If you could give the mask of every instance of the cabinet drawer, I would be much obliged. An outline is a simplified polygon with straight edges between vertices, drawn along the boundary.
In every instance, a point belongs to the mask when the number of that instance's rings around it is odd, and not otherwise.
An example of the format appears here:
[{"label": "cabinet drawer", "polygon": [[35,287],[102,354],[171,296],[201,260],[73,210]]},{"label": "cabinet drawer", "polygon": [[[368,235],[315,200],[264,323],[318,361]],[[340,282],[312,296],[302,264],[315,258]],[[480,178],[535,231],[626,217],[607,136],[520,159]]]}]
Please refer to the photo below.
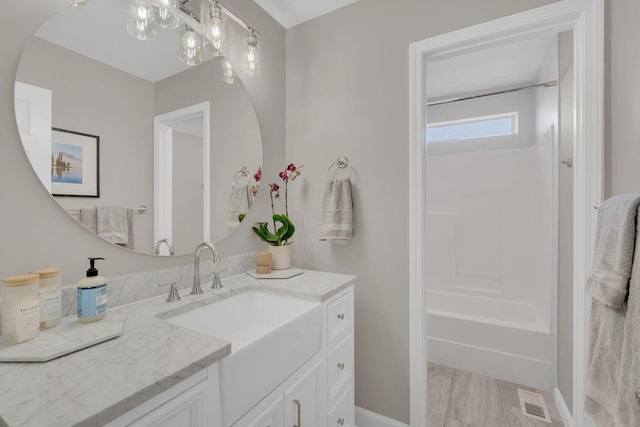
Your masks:
[{"label": "cabinet drawer", "polygon": [[353,305],[353,292],[351,289],[349,292],[329,304],[327,312],[328,312],[328,345],[332,344],[339,336],[353,327],[354,308]]},{"label": "cabinet drawer", "polygon": [[330,411],[327,422],[327,427],[354,427],[355,423],[355,414],[354,401],[353,386],[350,386],[340,397],[338,401]]},{"label": "cabinet drawer", "polygon": [[327,357],[328,369],[328,389],[329,401],[332,402],[342,387],[347,383],[352,381],[354,369],[353,362],[353,351],[354,345],[353,338],[353,334],[350,334],[333,347],[329,352]]}]

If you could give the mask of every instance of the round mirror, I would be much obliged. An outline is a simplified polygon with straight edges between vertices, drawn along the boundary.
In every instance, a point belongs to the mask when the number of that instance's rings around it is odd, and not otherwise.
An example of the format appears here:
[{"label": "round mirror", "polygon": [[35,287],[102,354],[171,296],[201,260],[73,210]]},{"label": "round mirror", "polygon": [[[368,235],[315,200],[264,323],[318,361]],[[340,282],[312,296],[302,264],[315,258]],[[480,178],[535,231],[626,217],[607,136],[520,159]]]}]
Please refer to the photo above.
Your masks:
[{"label": "round mirror", "polygon": [[80,223],[100,237],[117,245],[149,254],[183,254],[192,253],[199,242],[207,241],[217,242],[232,232],[251,206],[256,188],[254,177],[262,162],[262,144],[258,122],[250,97],[227,58],[234,58],[231,32],[227,57],[215,57],[201,47],[202,63],[196,66],[183,64],[185,37],[195,35],[195,42],[201,43],[204,27],[193,10],[199,8],[188,2],[175,12],[179,25],[173,29],[130,28],[136,0],[91,0],[88,7],[68,7],[43,24],[24,51],[16,75],[15,110],[20,136],[35,173],[60,206]]}]

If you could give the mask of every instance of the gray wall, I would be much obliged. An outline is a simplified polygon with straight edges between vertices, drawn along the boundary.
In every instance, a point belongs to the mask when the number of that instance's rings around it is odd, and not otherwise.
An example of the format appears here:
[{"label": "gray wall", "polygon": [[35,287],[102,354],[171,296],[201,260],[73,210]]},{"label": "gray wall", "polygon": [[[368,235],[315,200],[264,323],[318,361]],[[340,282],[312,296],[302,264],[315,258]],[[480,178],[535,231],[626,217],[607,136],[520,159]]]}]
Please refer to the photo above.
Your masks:
[{"label": "gray wall", "polygon": [[210,110],[211,183],[211,241],[218,242],[225,237],[228,212],[228,202],[234,175],[240,170],[242,166],[247,166],[253,175],[261,164],[263,151],[261,144],[260,129],[251,99],[241,81],[237,80],[232,86],[220,81],[220,64],[218,60],[213,59],[197,67],[186,70],[156,83],[156,94],[155,106],[156,114],[161,114],[202,102],[209,102]]},{"label": "gray wall", "polygon": [[[295,238],[302,266],[358,275],[355,305],[356,405],[404,422],[409,418],[409,266],[408,189],[409,147],[408,46],[412,42],[549,3],[549,0],[434,1],[410,0],[390,3],[382,0],[363,0],[332,13],[290,29],[287,34],[287,161],[304,164],[304,185],[294,186],[295,195],[290,198],[298,205],[293,219],[302,231]],[[357,172],[354,180],[356,229],[353,240],[343,246],[317,240],[318,213],[328,166],[342,155],[348,156]]]},{"label": "gray wall", "polygon": [[202,160],[203,144],[203,138],[174,130],[172,137],[172,179],[173,183],[172,202],[172,242],[176,254],[184,254],[194,250],[194,242],[203,241],[203,210],[198,208],[203,206],[203,164]]},{"label": "gray wall", "polygon": [[605,176],[605,189],[607,196],[640,192],[640,56],[636,54],[637,42],[640,38],[640,3],[636,0],[605,0],[606,10],[606,25],[605,58],[606,65],[605,102],[606,125],[605,132],[606,151]]},{"label": "gray wall", "polygon": [[[0,259],[0,276],[4,277],[47,266],[57,266],[63,268],[63,283],[73,283],[85,273],[88,256],[104,256],[108,259],[102,264],[101,273],[110,276],[187,264],[193,261],[190,256],[167,258],[136,254],[103,241],[79,225],[61,209],[49,195],[34,174],[20,142],[14,117],[13,88],[20,55],[32,35],[44,20],[63,7],[72,4],[72,0],[26,0],[5,4],[0,19],[0,114],[0,142],[3,154],[0,160],[0,197],[2,201],[0,212],[0,232],[3,242]],[[285,151],[285,30],[251,0],[234,0],[234,12],[253,25],[263,36],[263,59],[262,76],[257,79],[246,79],[245,84],[255,106],[265,146],[264,169],[273,173],[279,168]],[[269,211],[267,196],[264,192],[258,196],[258,205],[236,233],[218,246],[223,256],[254,251],[262,246],[249,230],[249,224],[267,215]]]},{"label": "gray wall", "polygon": [[[18,81],[52,90],[52,127],[100,136],[100,198],[56,197],[57,202],[66,209],[77,209],[92,205],[136,207],[142,205],[153,208],[153,134],[154,86],[149,82],[41,39],[34,37],[23,54],[17,74]],[[144,253],[151,253],[153,248],[153,215],[135,215],[135,249]]]}]

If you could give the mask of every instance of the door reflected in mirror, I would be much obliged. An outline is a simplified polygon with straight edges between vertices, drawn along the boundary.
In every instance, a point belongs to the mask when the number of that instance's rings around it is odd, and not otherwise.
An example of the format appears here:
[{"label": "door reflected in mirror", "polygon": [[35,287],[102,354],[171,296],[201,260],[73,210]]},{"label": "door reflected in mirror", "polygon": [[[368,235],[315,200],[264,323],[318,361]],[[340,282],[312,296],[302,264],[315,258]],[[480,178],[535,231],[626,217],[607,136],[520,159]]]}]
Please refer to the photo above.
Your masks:
[{"label": "door reflected in mirror", "polygon": [[[214,57],[205,53],[202,65],[190,67],[178,61],[179,31],[159,31],[155,40],[142,42],[130,36],[125,29],[129,11],[127,2],[115,0],[92,0],[89,8],[66,8],[43,24],[24,51],[17,71],[15,105],[16,119],[25,150],[40,181],[52,194],[52,127],[99,137],[97,170],[100,186],[99,197],[54,196],[59,205],[78,221],[104,239],[139,252],[153,254],[155,244],[165,239],[171,243],[176,254],[192,253],[199,242],[206,241],[218,242],[237,227],[239,214],[251,208],[253,176],[262,163],[262,146],[259,125],[250,97],[239,78],[224,79],[223,64],[236,64],[242,53],[229,51],[227,57]],[[91,167],[85,167],[78,180],[86,184]],[[159,248],[161,254],[170,254],[165,241]]]}]

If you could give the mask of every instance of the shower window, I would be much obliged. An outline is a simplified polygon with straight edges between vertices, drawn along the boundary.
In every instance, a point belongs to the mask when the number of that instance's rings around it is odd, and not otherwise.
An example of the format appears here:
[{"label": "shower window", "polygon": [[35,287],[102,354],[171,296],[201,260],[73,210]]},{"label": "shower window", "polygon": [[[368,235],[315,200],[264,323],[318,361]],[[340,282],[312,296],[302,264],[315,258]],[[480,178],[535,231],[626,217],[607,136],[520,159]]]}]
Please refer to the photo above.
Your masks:
[{"label": "shower window", "polygon": [[518,133],[518,112],[512,112],[510,113],[487,116],[468,118],[468,119],[440,122],[428,124],[426,138],[428,143],[432,142],[449,141],[456,141],[500,136],[513,135]]}]

